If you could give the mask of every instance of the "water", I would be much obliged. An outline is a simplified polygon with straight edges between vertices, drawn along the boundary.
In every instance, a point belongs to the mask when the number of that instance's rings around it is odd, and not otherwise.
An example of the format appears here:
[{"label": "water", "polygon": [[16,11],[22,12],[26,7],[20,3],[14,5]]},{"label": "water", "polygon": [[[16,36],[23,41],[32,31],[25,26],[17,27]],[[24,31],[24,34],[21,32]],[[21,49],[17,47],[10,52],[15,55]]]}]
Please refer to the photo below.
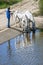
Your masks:
[{"label": "water", "polygon": [[23,34],[13,39],[9,40],[1,45],[0,46],[0,65],[43,65],[43,32],[37,31],[36,32],[34,35],[32,32],[29,34]]}]

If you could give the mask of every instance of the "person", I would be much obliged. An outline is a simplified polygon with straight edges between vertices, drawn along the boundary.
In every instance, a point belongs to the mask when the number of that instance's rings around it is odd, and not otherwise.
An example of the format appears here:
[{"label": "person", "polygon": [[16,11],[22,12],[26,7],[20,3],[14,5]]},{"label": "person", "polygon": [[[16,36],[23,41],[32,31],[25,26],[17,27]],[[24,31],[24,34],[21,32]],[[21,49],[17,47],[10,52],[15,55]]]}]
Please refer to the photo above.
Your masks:
[{"label": "person", "polygon": [[6,9],[6,14],[8,22],[8,26],[7,24],[8,28],[10,28],[10,7],[8,7],[7,11]]}]

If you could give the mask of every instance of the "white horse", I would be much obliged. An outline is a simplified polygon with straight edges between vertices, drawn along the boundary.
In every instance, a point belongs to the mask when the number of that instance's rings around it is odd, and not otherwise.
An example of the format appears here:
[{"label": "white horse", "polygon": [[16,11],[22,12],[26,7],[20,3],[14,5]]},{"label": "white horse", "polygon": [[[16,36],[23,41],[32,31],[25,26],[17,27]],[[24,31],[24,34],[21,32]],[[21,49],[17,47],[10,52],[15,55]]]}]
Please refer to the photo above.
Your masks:
[{"label": "white horse", "polygon": [[31,12],[27,11],[23,13],[22,20],[21,21],[24,25],[25,26],[30,26],[30,21],[32,23],[32,27],[35,26],[35,21],[33,16]]},{"label": "white horse", "polygon": [[31,12],[27,11],[23,12],[16,11],[14,12],[15,22],[18,21],[20,22],[21,26],[21,27],[26,26],[31,22],[34,23],[35,22],[33,16]]},{"label": "white horse", "polygon": [[19,20],[20,21],[22,17],[21,12],[17,11],[16,12],[15,10],[14,15],[15,22]]},{"label": "white horse", "polygon": [[21,21],[24,19],[26,22],[26,18],[24,13],[23,12],[15,11],[14,14],[14,20],[16,24],[16,21],[19,22],[21,27],[25,26],[24,25],[24,21]]}]

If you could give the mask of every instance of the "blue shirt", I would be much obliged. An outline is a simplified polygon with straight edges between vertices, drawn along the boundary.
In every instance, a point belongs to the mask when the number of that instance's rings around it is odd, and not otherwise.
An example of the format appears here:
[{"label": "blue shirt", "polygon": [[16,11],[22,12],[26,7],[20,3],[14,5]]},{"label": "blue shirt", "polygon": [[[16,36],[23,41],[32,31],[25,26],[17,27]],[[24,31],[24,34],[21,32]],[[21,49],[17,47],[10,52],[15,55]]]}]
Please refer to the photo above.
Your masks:
[{"label": "blue shirt", "polygon": [[10,12],[7,8],[6,15],[9,20],[10,18]]}]

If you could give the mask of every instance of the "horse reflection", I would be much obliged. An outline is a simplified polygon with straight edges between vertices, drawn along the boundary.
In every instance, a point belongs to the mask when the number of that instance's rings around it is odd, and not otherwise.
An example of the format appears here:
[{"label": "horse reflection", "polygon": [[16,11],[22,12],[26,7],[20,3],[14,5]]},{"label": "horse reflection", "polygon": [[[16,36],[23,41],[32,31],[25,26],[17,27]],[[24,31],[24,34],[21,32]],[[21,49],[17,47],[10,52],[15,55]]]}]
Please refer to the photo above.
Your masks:
[{"label": "horse reflection", "polygon": [[32,36],[32,42],[35,43],[35,33],[33,33]]},{"label": "horse reflection", "polygon": [[30,34],[28,33],[26,33],[24,39],[24,43],[26,47],[28,45],[31,44]]}]

